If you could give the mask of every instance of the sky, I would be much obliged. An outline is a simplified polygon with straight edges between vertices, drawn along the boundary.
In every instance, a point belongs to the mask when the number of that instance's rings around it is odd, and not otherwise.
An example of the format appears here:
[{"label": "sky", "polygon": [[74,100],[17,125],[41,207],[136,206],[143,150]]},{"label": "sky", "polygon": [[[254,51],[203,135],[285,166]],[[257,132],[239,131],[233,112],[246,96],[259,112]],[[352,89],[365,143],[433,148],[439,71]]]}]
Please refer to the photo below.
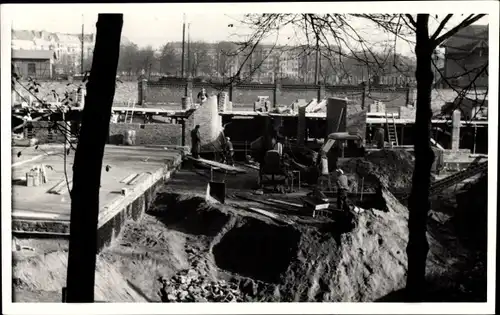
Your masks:
[{"label": "sky", "polygon": [[[250,29],[240,23],[243,17],[243,13],[256,12],[263,9],[262,5],[236,4],[184,4],[143,4],[98,5],[78,4],[69,5],[61,4],[47,4],[11,5],[8,16],[12,19],[12,25],[13,29],[34,30],[44,30],[52,32],[75,33],[80,33],[83,21],[85,33],[94,33],[98,12],[117,12],[124,13],[124,24],[121,34],[140,46],[150,45],[157,49],[166,42],[182,40],[182,32],[183,14],[186,13],[186,20],[190,25],[190,36],[192,41],[200,41],[211,42],[242,39],[242,35],[250,33]],[[333,5],[326,3],[314,4],[286,3],[265,3],[266,12],[307,12],[313,7],[323,6],[329,12],[341,12],[346,9],[346,13],[358,12],[360,7],[366,12],[374,8],[380,10],[380,4],[372,8],[369,3],[360,6],[358,1],[354,7],[348,3],[339,7],[339,2]],[[355,22],[354,27],[361,30],[370,38],[376,40],[382,40],[387,37],[370,25],[360,22]],[[453,5],[449,2],[444,6],[439,6],[437,0],[432,7],[432,12],[440,13],[444,9],[447,14],[451,7],[459,13],[470,11],[470,7],[462,6],[468,2],[462,1],[462,5]],[[290,29],[280,31],[279,45],[288,43],[287,38],[293,36],[294,32]],[[398,43],[398,50],[405,54],[411,54],[411,47],[402,43]],[[408,10],[412,6],[417,8],[425,6],[425,2],[419,2],[421,6],[415,6],[415,2],[404,5],[399,8]],[[487,24],[489,18],[485,17],[477,24]],[[460,15],[450,21],[452,27],[459,19]],[[399,4],[392,2],[391,9],[397,9]],[[274,39],[266,40],[271,43]],[[234,27],[227,27],[230,23]],[[390,13],[387,8],[385,12]]]}]

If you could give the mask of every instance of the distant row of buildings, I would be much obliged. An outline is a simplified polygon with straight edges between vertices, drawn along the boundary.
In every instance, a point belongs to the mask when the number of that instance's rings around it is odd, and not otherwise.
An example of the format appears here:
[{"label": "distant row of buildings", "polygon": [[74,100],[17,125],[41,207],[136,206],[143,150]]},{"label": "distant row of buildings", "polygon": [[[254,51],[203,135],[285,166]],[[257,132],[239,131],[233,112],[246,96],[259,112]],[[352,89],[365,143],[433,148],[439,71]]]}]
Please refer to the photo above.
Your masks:
[{"label": "distant row of buildings", "polygon": [[[259,45],[249,57],[244,53],[235,56],[226,54],[233,48],[230,43],[218,44],[206,44],[203,48],[203,52],[198,49],[191,52],[192,62],[199,65],[201,61],[211,63],[203,68],[211,70],[195,70],[195,75],[223,76],[228,77],[236,74],[245,59],[246,63],[241,72],[242,77],[251,77],[257,81],[276,77],[298,79],[304,82],[314,82],[316,59],[316,54],[308,47],[283,47],[277,48],[270,45]],[[84,35],[82,44],[82,34],[70,34],[54,33],[43,31],[32,31],[12,30],[13,64],[22,76],[51,77],[55,74],[63,72],[67,73],[68,68],[78,71],[82,58],[87,59],[92,55],[95,39],[93,34]],[[463,29],[442,44],[436,58],[435,78],[437,84],[444,85],[449,84],[459,86],[466,86],[471,80],[475,80],[477,86],[487,86],[488,72],[483,70],[480,74],[481,66],[488,64],[488,25],[472,25]],[[346,61],[335,55],[335,49],[329,48],[329,58],[320,58],[320,69],[330,69],[334,71],[324,71],[329,77],[322,77],[320,80],[335,84],[344,82],[355,83],[366,80],[375,74],[362,71],[357,73],[354,78],[335,71],[335,67]],[[182,55],[182,42],[169,43],[177,55]],[[383,78],[384,74],[376,74],[382,77],[380,81],[386,84],[402,83],[389,77]],[[122,46],[130,43],[129,39],[122,37]],[[205,60],[195,60],[201,57]]]},{"label": "distant row of buildings", "polygon": [[[47,77],[51,77],[55,74],[60,74],[70,72],[79,72],[82,59],[90,59],[93,53],[95,42],[95,34],[68,34],[55,32],[22,30],[12,30],[11,37],[12,58],[14,65],[20,73],[26,76]],[[122,43],[130,42],[127,38],[122,37]],[[52,66],[45,66],[48,64]]]}]

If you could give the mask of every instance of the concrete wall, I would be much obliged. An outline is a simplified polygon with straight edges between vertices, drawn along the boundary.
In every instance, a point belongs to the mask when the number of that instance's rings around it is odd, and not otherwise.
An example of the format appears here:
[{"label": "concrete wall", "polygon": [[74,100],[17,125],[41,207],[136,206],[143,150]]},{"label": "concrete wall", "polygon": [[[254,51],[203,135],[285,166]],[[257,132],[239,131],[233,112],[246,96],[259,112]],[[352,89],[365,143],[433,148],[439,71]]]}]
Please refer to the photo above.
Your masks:
[{"label": "concrete wall", "polygon": [[273,89],[263,88],[259,89],[253,88],[254,89],[238,87],[233,90],[233,96],[232,100],[233,104],[233,110],[237,111],[245,107],[253,110],[253,104],[257,101],[259,96],[267,96],[272,103],[273,101],[274,93]]},{"label": "concrete wall", "polygon": [[151,124],[129,123],[110,123],[109,136],[108,144],[122,144],[124,133],[128,130],[136,130],[136,145],[182,145],[182,124]]},{"label": "concrete wall", "polygon": [[[282,105],[289,106],[293,103],[298,99],[305,99],[307,102],[317,97],[318,92],[316,88],[307,88],[307,86],[304,86],[303,89],[299,90],[298,89],[286,86],[282,86],[280,90],[277,94],[277,101],[278,105]],[[271,99],[272,101],[272,96]]]},{"label": "concrete wall", "polygon": [[327,127],[325,137],[332,133],[337,132],[346,132],[347,101],[337,98],[329,98],[326,106],[327,112],[326,118],[327,122],[326,121]]},{"label": "concrete wall", "polygon": [[348,132],[357,133],[361,135],[364,140],[366,137],[366,129],[367,113],[367,109],[363,110],[360,105],[349,105],[348,103],[347,108],[346,128]]},{"label": "concrete wall", "polygon": [[[180,107],[181,99],[185,94],[185,85],[179,84],[172,84],[166,85],[162,83],[152,82],[146,82],[145,89],[144,101],[147,105],[148,103],[155,104],[178,104]],[[192,96],[196,98],[196,95]]]},{"label": "concrete wall", "polygon": [[191,84],[192,97],[196,99],[196,94],[204,87],[209,95],[213,93],[215,95],[222,91],[228,92],[232,89],[232,100],[234,110],[252,110],[254,101],[257,101],[258,96],[268,96],[273,103],[275,92],[277,105],[291,105],[296,99],[305,99],[308,101],[318,96],[318,91],[321,95],[321,98],[336,97],[343,98],[347,97],[360,103],[364,98],[365,106],[377,100],[385,102],[389,109],[395,109],[399,106],[406,106],[408,95],[408,88],[373,88],[369,91],[365,91],[365,87],[357,85],[347,86],[327,86],[296,84],[283,85],[277,84],[241,84],[231,87],[227,84],[189,83],[186,81],[180,81],[176,82],[146,82],[145,94],[144,99],[147,107],[157,104],[176,104],[180,107],[181,99],[184,95],[186,86]]}]

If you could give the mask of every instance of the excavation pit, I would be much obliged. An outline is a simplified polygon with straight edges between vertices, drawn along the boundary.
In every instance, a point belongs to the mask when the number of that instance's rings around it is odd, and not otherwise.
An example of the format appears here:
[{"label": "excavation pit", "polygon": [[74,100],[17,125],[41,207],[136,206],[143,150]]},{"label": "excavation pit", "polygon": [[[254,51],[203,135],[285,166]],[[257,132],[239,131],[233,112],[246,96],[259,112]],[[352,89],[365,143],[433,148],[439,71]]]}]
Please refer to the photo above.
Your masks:
[{"label": "excavation pit", "polygon": [[219,243],[215,245],[212,251],[217,265],[220,268],[247,277],[269,283],[279,283],[281,276],[287,269],[296,256],[300,239],[301,233],[292,227],[270,224],[254,219],[249,219],[239,227],[235,227],[225,234]]},{"label": "excavation pit", "polygon": [[163,192],[158,194],[154,202],[154,206],[149,209],[147,213],[158,218],[166,227],[188,234],[197,235],[214,236],[218,234],[223,227],[227,224],[230,219],[230,214],[222,212],[220,209],[216,209],[207,204],[202,197],[172,193]]}]

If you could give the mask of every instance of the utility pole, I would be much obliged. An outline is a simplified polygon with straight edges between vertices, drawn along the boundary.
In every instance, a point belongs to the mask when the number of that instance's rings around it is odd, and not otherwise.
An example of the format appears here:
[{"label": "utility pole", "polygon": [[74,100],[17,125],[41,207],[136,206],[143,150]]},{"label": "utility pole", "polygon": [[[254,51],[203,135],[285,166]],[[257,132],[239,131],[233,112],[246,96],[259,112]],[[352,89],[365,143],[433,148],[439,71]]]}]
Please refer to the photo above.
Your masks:
[{"label": "utility pole", "polygon": [[84,16],[82,13],[82,31],[81,36],[82,34],[81,41],[81,65],[80,67],[81,73],[83,76],[84,70]]},{"label": "utility pole", "polygon": [[192,73],[191,69],[191,65],[190,50],[190,23],[188,23],[188,34],[187,51],[187,63],[188,71],[188,75],[190,78]]},{"label": "utility pole", "polygon": [[315,84],[319,84],[319,75],[320,59],[319,42],[319,38],[317,35],[316,40],[317,38],[316,49],[316,56],[315,73]]},{"label": "utility pole", "polygon": [[185,36],[186,28],[185,30],[186,24],[186,18],[184,13],[183,18],[183,22],[182,41],[182,49],[181,68],[181,77],[184,78],[184,74],[185,68],[184,64],[185,58]]}]

